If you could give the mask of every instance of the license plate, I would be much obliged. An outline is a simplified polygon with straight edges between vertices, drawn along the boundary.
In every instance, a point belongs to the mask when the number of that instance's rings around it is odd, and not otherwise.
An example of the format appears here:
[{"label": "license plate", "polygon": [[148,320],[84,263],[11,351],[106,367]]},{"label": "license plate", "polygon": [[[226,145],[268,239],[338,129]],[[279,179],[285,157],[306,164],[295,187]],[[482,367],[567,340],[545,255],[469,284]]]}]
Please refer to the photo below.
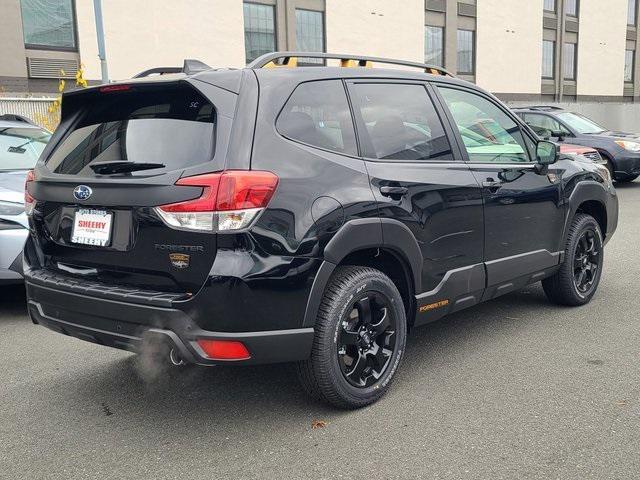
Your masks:
[{"label": "license plate", "polygon": [[110,242],[112,218],[112,213],[103,210],[89,209],[78,209],[75,214],[74,223],[71,240],[74,243],[98,246],[107,246]]}]

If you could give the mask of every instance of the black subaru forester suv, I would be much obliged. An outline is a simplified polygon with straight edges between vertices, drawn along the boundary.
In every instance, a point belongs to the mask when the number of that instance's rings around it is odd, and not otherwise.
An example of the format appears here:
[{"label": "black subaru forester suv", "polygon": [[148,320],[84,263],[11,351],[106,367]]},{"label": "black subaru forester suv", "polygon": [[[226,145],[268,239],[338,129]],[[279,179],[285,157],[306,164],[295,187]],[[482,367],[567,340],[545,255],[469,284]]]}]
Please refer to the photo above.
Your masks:
[{"label": "black subaru forester suv", "polygon": [[[399,61],[336,54],[269,53],[242,70],[215,70],[187,61],[183,73],[142,78],[64,94],[61,123],[27,182],[25,196],[32,230],[23,257],[31,320],[58,332],[107,346],[137,351],[152,343],[166,345],[173,364],[242,365],[295,361],[305,391],[344,409],[371,404],[383,395],[404,357],[408,330],[540,280],[551,301],[566,305],[585,305],[594,295],[603,269],[603,248],[617,227],[618,202],[606,167],[560,158],[555,144],[539,140],[533,132],[492,95],[437,68]],[[316,66],[296,67],[298,57],[316,57],[324,63]],[[366,68],[385,63],[405,65],[406,69]]]}]

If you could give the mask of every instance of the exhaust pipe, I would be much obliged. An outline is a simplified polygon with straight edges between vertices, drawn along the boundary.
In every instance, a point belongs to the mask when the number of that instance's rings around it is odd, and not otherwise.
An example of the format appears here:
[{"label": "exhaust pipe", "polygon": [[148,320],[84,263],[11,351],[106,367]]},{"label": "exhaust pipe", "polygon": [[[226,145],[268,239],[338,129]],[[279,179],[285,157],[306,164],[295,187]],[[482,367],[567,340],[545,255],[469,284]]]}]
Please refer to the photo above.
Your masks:
[{"label": "exhaust pipe", "polygon": [[180,367],[187,365],[187,364],[176,350],[172,348],[169,353],[169,357],[171,364],[175,366]]}]

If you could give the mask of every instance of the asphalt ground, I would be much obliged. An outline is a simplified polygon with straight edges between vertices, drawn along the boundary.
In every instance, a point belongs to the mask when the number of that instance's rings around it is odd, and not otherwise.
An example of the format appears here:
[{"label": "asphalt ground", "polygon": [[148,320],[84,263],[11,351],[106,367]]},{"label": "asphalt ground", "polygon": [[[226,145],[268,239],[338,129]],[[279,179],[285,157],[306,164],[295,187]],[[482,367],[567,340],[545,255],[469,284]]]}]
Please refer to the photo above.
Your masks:
[{"label": "asphalt ground", "polygon": [[538,284],[413,331],[404,362],[388,394],[379,403],[360,411],[342,412],[306,399],[289,367],[280,365],[249,368],[196,368],[178,374],[149,371],[130,353],[105,348],[57,334],[28,321],[22,288],[1,288],[0,301],[0,479],[255,478],[301,479],[306,478],[555,479],[640,479],[640,287],[640,181],[618,188],[620,200],[620,229],[606,248],[605,269],[597,296],[584,308],[560,308],[549,304]]}]

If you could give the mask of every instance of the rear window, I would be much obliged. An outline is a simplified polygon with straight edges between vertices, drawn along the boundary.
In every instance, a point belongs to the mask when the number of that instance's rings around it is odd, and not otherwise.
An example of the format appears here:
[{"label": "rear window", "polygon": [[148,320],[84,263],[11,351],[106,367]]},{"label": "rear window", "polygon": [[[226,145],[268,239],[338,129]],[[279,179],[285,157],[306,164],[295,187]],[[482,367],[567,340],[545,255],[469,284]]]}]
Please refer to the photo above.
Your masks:
[{"label": "rear window", "polygon": [[0,127],[0,170],[24,170],[33,168],[43,150],[50,138],[50,134],[47,132],[38,128],[24,128]]},{"label": "rear window", "polygon": [[340,80],[327,80],[304,83],[297,87],[284,108],[277,121],[277,129],[280,134],[292,140],[340,153],[356,155],[357,151],[354,128],[343,84]]},{"label": "rear window", "polygon": [[48,159],[47,166],[55,173],[95,176],[90,164],[99,162],[126,161],[130,162],[164,164],[163,168],[132,172],[131,175],[150,175],[183,168],[207,162],[212,159],[214,153],[215,107],[193,88],[183,85],[159,89],[136,90],[102,93],[97,97],[87,98],[85,108],[73,128]]}]

